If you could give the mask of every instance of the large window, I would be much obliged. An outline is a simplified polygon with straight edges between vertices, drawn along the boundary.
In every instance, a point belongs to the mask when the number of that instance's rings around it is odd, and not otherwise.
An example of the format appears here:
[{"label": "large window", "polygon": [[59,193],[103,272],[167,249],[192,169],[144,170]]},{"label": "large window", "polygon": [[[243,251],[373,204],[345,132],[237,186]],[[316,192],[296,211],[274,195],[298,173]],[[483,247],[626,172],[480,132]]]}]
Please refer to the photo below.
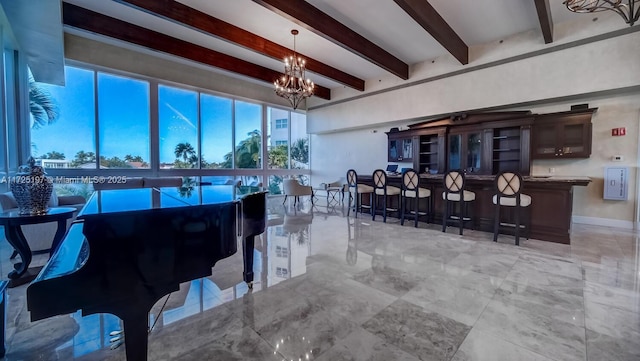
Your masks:
[{"label": "large window", "polygon": [[198,138],[197,134],[198,124],[198,96],[197,92],[161,85],[158,88],[158,105],[160,148],[160,169],[183,168],[199,168]]},{"label": "large window", "polygon": [[231,99],[219,97],[207,94],[201,94],[200,98],[201,110],[201,124],[202,164],[203,168],[221,169],[229,169],[233,167],[233,102]]},{"label": "large window", "polygon": [[149,168],[150,154],[150,125],[149,102],[149,82],[107,74],[100,72],[98,76],[98,111],[100,168]]},{"label": "large window", "polygon": [[70,66],[66,66],[66,86],[37,85],[59,109],[59,117],[53,122],[32,120],[31,138],[33,155],[39,163],[50,170],[52,175],[114,173],[114,169],[124,175],[139,176],[168,174],[195,177],[218,177],[215,181],[232,179],[241,181],[241,185],[249,191],[264,184],[276,195],[283,177],[308,174],[309,151],[305,115],[248,101],[208,93],[159,81]]},{"label": "large window", "polygon": [[[94,72],[89,70],[67,67],[65,75],[65,87],[40,84],[35,84],[58,108],[58,119],[50,124],[36,120],[32,115],[31,137],[32,155],[39,160],[45,167],[66,168],[96,168],[95,112],[95,85]],[[74,141],[69,141],[72,134]]]},{"label": "large window", "polygon": [[236,119],[235,126],[235,154],[235,168],[243,169],[244,168],[261,168],[262,138],[262,108],[260,105],[241,101],[235,101],[235,115]]}]

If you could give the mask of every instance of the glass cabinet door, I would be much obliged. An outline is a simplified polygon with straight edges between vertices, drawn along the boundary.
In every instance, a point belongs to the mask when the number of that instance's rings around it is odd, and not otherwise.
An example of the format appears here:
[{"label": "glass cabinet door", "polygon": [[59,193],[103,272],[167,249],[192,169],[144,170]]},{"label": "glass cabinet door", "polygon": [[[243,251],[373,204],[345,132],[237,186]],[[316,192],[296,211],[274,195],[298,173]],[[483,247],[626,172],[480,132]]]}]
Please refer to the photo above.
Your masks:
[{"label": "glass cabinet door", "polygon": [[461,156],[462,152],[461,148],[462,142],[461,143],[462,135],[458,134],[449,135],[449,147],[448,151],[449,167],[450,170],[459,169],[461,168]]},{"label": "glass cabinet door", "polygon": [[481,133],[471,133],[467,135],[467,149],[466,170],[470,173],[478,173],[481,169],[482,142],[482,138]]},{"label": "glass cabinet door", "polygon": [[399,156],[398,149],[398,141],[396,140],[389,140],[389,144],[388,149],[389,153],[388,154],[388,161],[397,161]]}]

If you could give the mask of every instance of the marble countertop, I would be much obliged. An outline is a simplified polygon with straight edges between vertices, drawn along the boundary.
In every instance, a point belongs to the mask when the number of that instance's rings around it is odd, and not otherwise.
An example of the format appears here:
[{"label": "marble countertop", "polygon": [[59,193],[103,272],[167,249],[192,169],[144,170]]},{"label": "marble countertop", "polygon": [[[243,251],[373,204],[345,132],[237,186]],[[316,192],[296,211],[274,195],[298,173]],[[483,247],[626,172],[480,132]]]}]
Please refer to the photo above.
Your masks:
[{"label": "marble countertop", "polygon": [[[560,182],[565,183],[587,183],[591,182],[591,178],[584,176],[551,176],[545,175],[537,176],[523,176],[524,181],[529,182],[539,182],[556,183]],[[495,175],[466,175],[466,180],[492,181],[495,179]],[[440,180],[443,178],[443,174],[429,174],[423,173],[419,176],[424,179],[429,179]],[[398,176],[388,176],[391,177],[395,177],[400,178],[399,174]]]}]

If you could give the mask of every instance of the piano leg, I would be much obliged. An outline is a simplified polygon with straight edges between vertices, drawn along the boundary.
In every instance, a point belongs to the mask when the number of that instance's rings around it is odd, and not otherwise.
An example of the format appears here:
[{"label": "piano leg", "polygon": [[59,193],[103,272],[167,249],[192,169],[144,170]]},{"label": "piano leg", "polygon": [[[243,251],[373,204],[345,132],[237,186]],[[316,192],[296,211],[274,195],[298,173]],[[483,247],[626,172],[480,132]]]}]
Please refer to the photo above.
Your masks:
[{"label": "piano leg", "polygon": [[253,260],[254,252],[255,236],[251,235],[243,238],[243,255],[244,267],[243,278],[246,283],[251,290],[253,286],[254,273],[253,270]]},{"label": "piano leg", "polygon": [[124,337],[126,357],[126,361],[147,361],[148,343],[148,313],[140,312],[133,312],[122,318],[124,326]]}]

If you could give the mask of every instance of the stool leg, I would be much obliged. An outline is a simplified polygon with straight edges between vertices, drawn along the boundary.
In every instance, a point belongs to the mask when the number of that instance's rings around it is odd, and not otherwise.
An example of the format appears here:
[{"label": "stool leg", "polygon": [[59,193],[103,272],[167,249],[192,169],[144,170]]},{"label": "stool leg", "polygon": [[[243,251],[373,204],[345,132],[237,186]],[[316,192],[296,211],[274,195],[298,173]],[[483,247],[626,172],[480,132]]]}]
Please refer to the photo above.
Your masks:
[{"label": "stool leg", "polygon": [[347,216],[348,218],[350,213],[351,207],[351,192],[349,192],[348,207]]},{"label": "stool leg", "polygon": [[516,226],[515,233],[515,243],[518,247],[519,246],[519,242],[520,224],[520,209],[516,209],[515,216],[515,228]]},{"label": "stool leg", "polygon": [[500,208],[499,204],[496,204],[495,218],[494,223],[494,230],[493,241],[496,242],[497,242],[498,233],[499,231],[500,217]]},{"label": "stool leg", "polygon": [[446,227],[448,215],[449,207],[449,201],[445,199],[444,201],[445,205],[444,210],[443,217],[442,232],[446,232]]},{"label": "stool leg", "polygon": [[375,221],[376,210],[377,206],[378,197],[376,193],[375,195],[375,190],[373,194],[373,199],[371,208],[372,220]]},{"label": "stool leg", "polygon": [[406,198],[405,196],[400,196],[400,205],[401,209],[400,212],[401,225],[404,225],[405,216]]},{"label": "stool leg", "polygon": [[418,228],[417,227],[418,225],[419,207],[419,199],[421,198],[416,197],[415,200],[415,216],[414,227]]},{"label": "stool leg", "polygon": [[526,226],[527,230],[527,238],[528,240],[530,236],[531,238],[531,206],[525,207],[527,210],[526,216],[527,218],[526,222],[527,222]]},{"label": "stool leg", "polygon": [[383,196],[383,222],[386,223],[387,213],[387,198],[386,194],[384,195]]},{"label": "stool leg", "polygon": [[459,222],[459,235],[463,235],[463,227],[464,217],[466,213],[466,203],[468,202],[461,201],[459,205],[460,205]]}]

